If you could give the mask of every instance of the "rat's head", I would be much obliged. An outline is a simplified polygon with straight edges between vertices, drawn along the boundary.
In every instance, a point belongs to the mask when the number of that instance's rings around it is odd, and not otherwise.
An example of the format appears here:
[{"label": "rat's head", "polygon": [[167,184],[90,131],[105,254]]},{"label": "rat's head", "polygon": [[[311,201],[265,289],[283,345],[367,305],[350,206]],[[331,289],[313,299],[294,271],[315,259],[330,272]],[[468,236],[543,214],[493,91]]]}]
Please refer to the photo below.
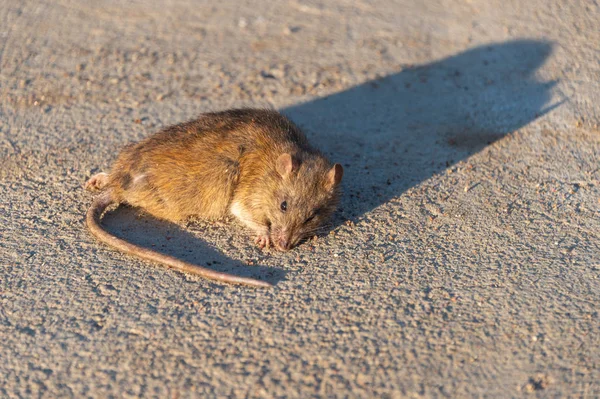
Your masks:
[{"label": "rat's head", "polygon": [[339,164],[331,165],[325,158],[319,155],[312,155],[301,160],[285,152],[277,158],[276,165],[276,173],[274,177],[278,183],[272,185],[273,191],[269,198],[269,204],[266,212],[271,225],[271,237],[275,246],[281,250],[288,250],[294,247],[303,239],[313,235],[317,232],[324,222],[328,220],[337,207],[340,193],[340,184],[343,174],[343,167]]}]

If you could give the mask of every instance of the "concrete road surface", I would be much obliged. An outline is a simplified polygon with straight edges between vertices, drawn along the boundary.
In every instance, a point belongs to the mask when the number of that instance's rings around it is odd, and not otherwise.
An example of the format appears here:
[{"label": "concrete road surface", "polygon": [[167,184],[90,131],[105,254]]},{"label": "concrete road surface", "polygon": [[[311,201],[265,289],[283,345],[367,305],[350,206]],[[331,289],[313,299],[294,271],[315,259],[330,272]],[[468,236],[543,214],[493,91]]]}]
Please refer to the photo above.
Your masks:
[{"label": "concrete road surface", "polygon": [[[269,398],[537,397],[600,397],[600,5],[592,0],[551,1],[481,0],[150,1],[2,0],[0,10],[0,397],[46,398],[195,397]],[[84,214],[92,199],[81,187],[91,174],[108,169],[120,146],[207,111],[240,106],[276,107],[291,116],[332,160],[344,164],[344,198],[329,232],[285,254],[258,250],[240,225],[227,221],[169,224],[151,219],[135,209],[122,208],[106,216],[106,227],[120,237],[218,270],[263,279],[276,285],[270,291],[229,286],[185,275],[119,253],[95,241],[84,227]]]}]

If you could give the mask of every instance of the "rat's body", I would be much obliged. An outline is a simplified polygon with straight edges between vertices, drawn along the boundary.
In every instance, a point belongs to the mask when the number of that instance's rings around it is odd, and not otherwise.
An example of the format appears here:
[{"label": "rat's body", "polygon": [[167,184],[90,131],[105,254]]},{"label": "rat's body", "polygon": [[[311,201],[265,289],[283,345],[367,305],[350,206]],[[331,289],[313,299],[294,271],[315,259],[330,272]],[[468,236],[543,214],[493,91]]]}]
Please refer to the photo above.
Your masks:
[{"label": "rat's body", "polygon": [[290,249],[316,230],[334,212],[339,196],[339,185],[343,172],[339,164],[332,165],[320,152],[310,146],[305,136],[292,122],[275,111],[243,109],[205,114],[196,120],[167,128],[138,143],[124,148],[108,174],[102,173],[93,176],[86,184],[86,189],[103,191],[88,213],[87,223],[93,233],[101,240],[126,252],[164,263],[172,267],[222,281],[264,286],[269,284],[257,280],[245,279],[201,268],[131,244],[110,235],[99,226],[99,217],[110,203],[124,203],[141,208],[156,217],[176,222],[192,217],[215,219],[233,215],[257,234],[257,242],[260,247],[273,245],[282,250]]}]

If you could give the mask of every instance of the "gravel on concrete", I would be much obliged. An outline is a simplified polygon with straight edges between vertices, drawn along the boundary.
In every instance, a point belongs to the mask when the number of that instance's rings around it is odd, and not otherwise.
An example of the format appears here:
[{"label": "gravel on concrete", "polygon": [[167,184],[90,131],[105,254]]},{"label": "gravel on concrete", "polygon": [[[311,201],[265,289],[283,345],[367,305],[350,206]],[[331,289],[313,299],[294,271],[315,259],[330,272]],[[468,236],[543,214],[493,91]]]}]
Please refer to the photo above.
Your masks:
[{"label": "gravel on concrete", "polygon": [[[159,397],[305,398],[318,397],[600,397],[600,6],[594,1],[404,0],[222,1],[12,0],[0,2],[0,397]],[[225,221],[169,224],[148,218],[135,209],[120,209],[106,216],[107,229],[132,241],[219,270],[264,279],[277,285],[268,291],[219,284],[171,271],[119,253],[95,241],[84,227],[84,214],[92,199],[81,187],[90,174],[107,169],[121,146],[204,112],[238,106],[276,107],[291,116],[332,160],[344,164],[344,199],[330,231],[288,253],[260,252],[238,224]]]}]

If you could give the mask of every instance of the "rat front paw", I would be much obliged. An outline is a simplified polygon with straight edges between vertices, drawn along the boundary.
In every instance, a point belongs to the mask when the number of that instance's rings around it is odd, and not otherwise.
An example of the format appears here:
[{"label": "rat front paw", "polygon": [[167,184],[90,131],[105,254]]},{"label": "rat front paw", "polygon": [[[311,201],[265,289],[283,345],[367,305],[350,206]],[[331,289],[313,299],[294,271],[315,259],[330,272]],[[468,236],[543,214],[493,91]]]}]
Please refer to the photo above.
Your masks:
[{"label": "rat front paw", "polygon": [[271,239],[269,235],[259,235],[255,238],[255,242],[259,248],[263,249],[265,248],[269,249],[271,245]]}]

